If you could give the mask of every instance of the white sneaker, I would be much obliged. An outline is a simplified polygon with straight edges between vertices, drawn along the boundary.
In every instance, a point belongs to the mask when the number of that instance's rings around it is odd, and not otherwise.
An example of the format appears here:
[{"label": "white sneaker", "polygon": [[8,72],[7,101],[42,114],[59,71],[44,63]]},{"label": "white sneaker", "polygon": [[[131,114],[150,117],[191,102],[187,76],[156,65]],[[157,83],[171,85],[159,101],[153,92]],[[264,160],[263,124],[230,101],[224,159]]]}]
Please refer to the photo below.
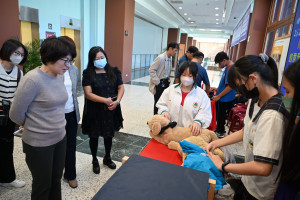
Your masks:
[{"label": "white sneaker", "polygon": [[20,180],[15,179],[15,180],[10,183],[1,183],[1,186],[6,187],[11,187],[20,188],[25,186],[25,182]]}]

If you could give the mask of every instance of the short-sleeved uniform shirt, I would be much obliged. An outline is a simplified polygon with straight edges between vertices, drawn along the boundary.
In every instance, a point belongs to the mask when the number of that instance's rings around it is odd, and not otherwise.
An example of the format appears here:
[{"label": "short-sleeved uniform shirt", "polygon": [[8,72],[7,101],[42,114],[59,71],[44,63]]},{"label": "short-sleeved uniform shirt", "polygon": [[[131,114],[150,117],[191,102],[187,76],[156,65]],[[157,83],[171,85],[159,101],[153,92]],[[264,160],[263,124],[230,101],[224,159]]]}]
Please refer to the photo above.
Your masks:
[{"label": "short-sleeved uniform shirt", "polygon": [[[253,196],[258,199],[273,199],[276,191],[277,187],[276,179],[280,168],[282,163],[282,157],[281,152],[282,146],[282,142],[284,131],[285,117],[278,111],[269,109],[264,111],[263,112],[257,121],[253,122],[249,117],[249,106],[248,106],[244,122],[243,147],[245,151],[245,162],[256,161],[272,164],[273,166],[272,171],[270,175],[266,177],[262,176],[252,176],[242,175],[242,181],[246,188],[249,193]],[[260,107],[255,102],[253,111],[252,120],[254,118],[260,109]]]},{"label": "short-sleeved uniform shirt", "polygon": [[[224,72],[223,72],[221,80],[218,87],[216,95],[220,94],[226,87],[228,84],[227,76],[228,78],[228,72],[231,66],[226,66]],[[232,90],[225,95],[221,97],[219,101],[222,102],[229,102],[234,100],[235,98],[236,93],[235,90],[231,89]]]},{"label": "short-sleeved uniform shirt", "polygon": [[[195,62],[198,68],[198,75],[196,81],[197,86],[201,88],[202,80],[204,84],[210,84],[206,69],[201,66],[201,64],[200,64],[196,62]],[[180,78],[179,72],[181,67],[182,66],[180,66],[177,71],[175,78]]]}]

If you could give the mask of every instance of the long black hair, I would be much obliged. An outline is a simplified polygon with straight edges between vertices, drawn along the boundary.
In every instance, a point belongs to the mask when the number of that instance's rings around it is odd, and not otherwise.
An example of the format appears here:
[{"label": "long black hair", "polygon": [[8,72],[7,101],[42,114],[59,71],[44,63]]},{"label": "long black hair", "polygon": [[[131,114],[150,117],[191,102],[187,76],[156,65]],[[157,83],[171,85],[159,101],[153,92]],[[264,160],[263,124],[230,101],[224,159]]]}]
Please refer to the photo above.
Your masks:
[{"label": "long black hair", "polygon": [[291,183],[300,179],[300,155],[299,157],[300,147],[299,143],[300,139],[300,124],[299,121],[295,128],[295,122],[296,118],[300,111],[300,81],[296,79],[300,78],[300,59],[288,66],[286,70],[284,71],[283,75],[289,82],[294,88],[294,94],[293,98],[292,105],[289,117],[288,125],[286,129],[283,141],[283,162],[282,166],[280,170],[280,183]]},{"label": "long black hair", "polygon": [[249,75],[254,73],[258,73],[264,83],[269,85],[275,88],[276,89],[278,89],[278,72],[276,63],[273,59],[272,57],[269,57],[267,62],[265,63],[260,56],[251,55],[247,55],[237,60],[235,64],[231,67],[228,73],[228,83],[231,88],[237,91],[239,91],[239,84],[238,86],[236,82],[237,80],[241,81],[243,78],[248,78]]},{"label": "long black hair", "polygon": [[113,69],[108,62],[108,58],[107,55],[103,49],[99,46],[95,46],[91,48],[89,52],[88,61],[87,70],[89,74],[93,77],[95,76],[96,72],[95,73],[94,61],[96,57],[97,53],[102,52],[104,55],[107,61],[107,63],[105,67],[104,68],[107,74],[108,78],[111,81],[109,82],[114,82],[116,79],[116,75],[113,70]]}]

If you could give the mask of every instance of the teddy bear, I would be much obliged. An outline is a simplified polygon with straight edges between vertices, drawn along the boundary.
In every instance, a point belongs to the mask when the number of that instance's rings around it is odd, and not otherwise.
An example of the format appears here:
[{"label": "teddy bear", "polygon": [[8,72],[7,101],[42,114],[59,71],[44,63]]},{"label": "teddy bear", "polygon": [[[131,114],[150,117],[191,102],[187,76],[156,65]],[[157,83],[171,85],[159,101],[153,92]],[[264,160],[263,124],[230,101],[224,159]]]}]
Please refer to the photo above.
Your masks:
[{"label": "teddy bear", "polygon": [[[187,141],[197,145],[202,148],[206,147],[206,145],[212,141],[219,139],[214,132],[207,129],[202,129],[202,133],[198,136],[194,136],[189,128],[180,127],[176,127],[176,122],[172,122],[163,116],[161,115],[154,115],[151,120],[148,121],[148,125],[150,129],[150,136],[157,141],[163,144],[168,145],[168,149],[177,150],[182,157],[184,162],[187,154],[183,153],[178,141],[186,140]],[[219,156],[224,162],[225,158],[224,153],[218,148],[212,153]]]}]

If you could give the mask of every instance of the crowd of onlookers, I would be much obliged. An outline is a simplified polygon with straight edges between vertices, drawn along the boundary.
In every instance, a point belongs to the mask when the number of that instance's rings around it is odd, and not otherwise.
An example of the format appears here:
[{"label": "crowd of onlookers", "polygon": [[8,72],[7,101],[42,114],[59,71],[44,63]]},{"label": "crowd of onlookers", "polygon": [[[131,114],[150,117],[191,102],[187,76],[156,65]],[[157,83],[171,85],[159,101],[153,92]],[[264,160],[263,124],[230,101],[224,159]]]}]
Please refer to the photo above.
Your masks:
[{"label": "crowd of onlookers", "polygon": [[[294,199],[300,196],[300,162],[299,151],[300,133],[298,120],[300,111],[300,84],[297,80],[300,75],[300,60],[287,67],[283,75],[282,83],[285,90],[285,97],[281,92],[278,85],[278,71],[275,61],[265,54],[244,56],[233,63],[225,52],[219,52],[215,57],[215,62],[223,70],[218,89],[211,89],[207,71],[201,66],[205,55],[193,46],[188,48],[186,54],[179,59],[174,84],[171,84],[170,75],[173,66],[172,57],[179,51],[179,44],[171,42],[165,51],[156,58],[149,69],[150,80],[149,89],[154,96],[154,114],[159,114],[171,120],[176,121],[178,126],[190,128],[194,135],[202,134],[202,128],[209,128],[212,118],[211,101],[215,102],[217,110],[217,127],[215,131],[220,139],[212,142],[206,147],[208,155],[219,170],[225,173],[241,174],[242,178],[237,186],[232,186],[238,199]],[[14,135],[17,125],[22,131],[23,152],[25,153],[25,160],[32,176],[31,199],[61,199],[61,176],[73,189],[79,185],[76,179],[76,136],[80,117],[76,92],[79,75],[74,59],[77,55],[74,41],[66,36],[46,38],[40,46],[41,65],[30,71],[23,78],[23,72],[16,66],[25,64],[29,53],[25,46],[17,40],[11,39],[4,43],[0,51],[0,131],[0,185],[7,187],[23,187],[26,182],[16,179],[13,159]],[[104,138],[105,155],[102,163],[112,169],[116,169],[116,165],[111,158],[112,140],[116,131],[123,127],[123,120],[120,103],[124,93],[124,88],[120,69],[110,66],[107,54],[100,46],[94,46],[89,51],[87,68],[83,71],[82,84],[85,96],[84,109],[82,119],[82,133],[89,135],[89,144],[92,156],[92,169],[95,174],[100,174],[100,166],[97,158],[98,140],[100,136]],[[243,96],[247,101],[247,109],[242,129],[227,136],[225,134],[225,122],[227,114],[235,103],[237,96]],[[223,161],[211,153],[216,148],[236,143],[242,141],[245,154],[245,162],[238,164]],[[209,98],[211,93],[216,94]]]}]

